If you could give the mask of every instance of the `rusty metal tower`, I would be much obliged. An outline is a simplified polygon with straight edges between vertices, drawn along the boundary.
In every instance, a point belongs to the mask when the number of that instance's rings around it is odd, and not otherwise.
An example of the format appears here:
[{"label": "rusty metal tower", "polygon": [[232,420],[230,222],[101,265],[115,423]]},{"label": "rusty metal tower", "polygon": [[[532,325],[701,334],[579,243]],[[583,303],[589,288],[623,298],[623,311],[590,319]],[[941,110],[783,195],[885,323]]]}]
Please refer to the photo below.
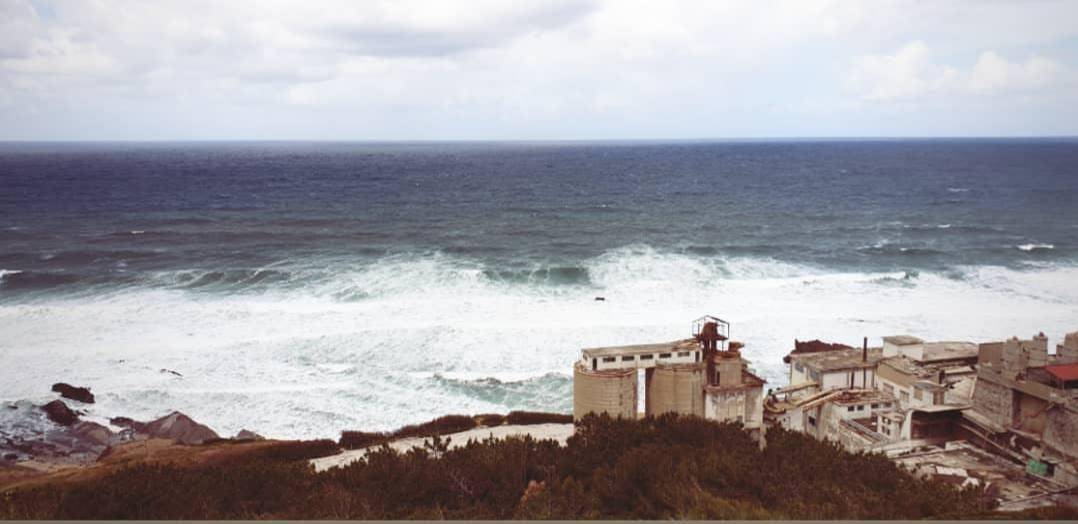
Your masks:
[{"label": "rusty metal tower", "polygon": [[715,380],[715,359],[720,353],[726,353],[728,349],[727,343],[729,339],[730,327],[729,323],[715,316],[706,315],[693,321],[692,328],[693,337],[699,344],[703,352],[707,370],[708,384],[713,384]]}]

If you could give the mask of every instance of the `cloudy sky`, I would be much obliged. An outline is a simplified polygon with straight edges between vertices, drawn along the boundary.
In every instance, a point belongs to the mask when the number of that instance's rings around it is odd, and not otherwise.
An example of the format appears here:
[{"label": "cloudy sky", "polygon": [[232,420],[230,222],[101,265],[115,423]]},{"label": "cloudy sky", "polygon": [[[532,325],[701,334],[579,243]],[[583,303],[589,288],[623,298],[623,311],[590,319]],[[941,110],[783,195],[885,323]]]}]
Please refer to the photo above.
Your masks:
[{"label": "cloudy sky", "polygon": [[993,136],[1078,135],[1078,1],[977,1],[797,0],[788,2],[527,0],[388,1],[0,0],[0,139],[588,139],[861,136]]}]

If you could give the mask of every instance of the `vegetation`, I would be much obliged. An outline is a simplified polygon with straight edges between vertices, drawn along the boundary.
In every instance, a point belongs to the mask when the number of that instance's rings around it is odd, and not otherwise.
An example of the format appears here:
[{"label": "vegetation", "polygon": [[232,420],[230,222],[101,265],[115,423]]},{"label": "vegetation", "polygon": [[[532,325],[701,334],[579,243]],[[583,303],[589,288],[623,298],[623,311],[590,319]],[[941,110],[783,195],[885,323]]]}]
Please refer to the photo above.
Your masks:
[{"label": "vegetation", "polygon": [[[497,519],[516,518],[549,519],[606,518],[871,519],[949,518],[990,514],[992,509],[980,488],[958,489],[943,482],[919,480],[879,454],[851,454],[832,443],[820,442],[802,434],[778,430],[769,430],[764,450],[736,425],[668,415],[639,421],[590,416],[581,421],[566,447],[529,438],[489,439],[452,449],[441,439],[434,439],[424,448],[401,453],[384,444],[354,464],[318,474],[302,459],[331,450],[333,442],[262,451],[239,461],[184,467],[176,465],[135,465],[92,483],[58,483],[5,493],[0,500],[0,519],[217,519],[255,518],[294,519]],[[453,427],[448,420],[434,426]]]},{"label": "vegetation", "polygon": [[506,417],[508,424],[520,424],[524,425],[533,424],[558,423],[573,423],[573,415],[567,414],[521,411],[512,411]]},{"label": "vegetation", "polygon": [[551,423],[573,423],[572,415],[555,413],[519,411],[512,411],[508,415],[492,414],[483,414],[474,416],[456,415],[447,415],[422,424],[405,426],[393,432],[342,431],[339,444],[344,449],[359,449],[381,444],[398,438],[439,436],[469,430],[480,426],[491,427],[505,424],[524,425]]}]

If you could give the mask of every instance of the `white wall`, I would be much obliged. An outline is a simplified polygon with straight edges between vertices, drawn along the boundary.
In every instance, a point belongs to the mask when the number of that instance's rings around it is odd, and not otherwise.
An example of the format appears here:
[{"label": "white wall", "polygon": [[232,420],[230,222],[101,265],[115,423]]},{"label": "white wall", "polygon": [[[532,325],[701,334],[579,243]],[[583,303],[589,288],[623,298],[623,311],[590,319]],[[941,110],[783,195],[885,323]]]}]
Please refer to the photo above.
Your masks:
[{"label": "white wall", "polygon": [[870,389],[874,388],[876,383],[875,370],[873,369],[862,370],[845,370],[829,372],[824,374],[821,389],[825,390],[832,389],[843,389],[847,388]]},{"label": "white wall", "polygon": [[[654,367],[658,363],[684,364],[697,362],[699,357],[702,362],[702,354],[698,357],[696,356],[702,350],[694,349],[695,350],[665,351],[650,354],[651,359],[644,359],[642,355],[613,356],[609,357],[599,357],[595,363],[597,367],[593,367],[592,359],[584,360],[588,369],[606,370],[613,369],[641,369]],[[660,354],[670,353],[670,358],[660,358]],[[608,362],[604,359],[614,359]],[[626,356],[630,360],[625,360]]]}]

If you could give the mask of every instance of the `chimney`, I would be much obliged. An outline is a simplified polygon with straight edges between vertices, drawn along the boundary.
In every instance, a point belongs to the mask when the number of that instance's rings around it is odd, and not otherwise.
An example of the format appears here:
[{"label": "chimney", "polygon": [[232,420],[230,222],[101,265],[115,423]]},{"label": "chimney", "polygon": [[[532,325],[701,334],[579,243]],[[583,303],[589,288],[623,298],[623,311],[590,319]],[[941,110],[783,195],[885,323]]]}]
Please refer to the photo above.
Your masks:
[{"label": "chimney", "polygon": [[868,351],[867,342],[867,335],[863,340],[863,346],[862,361],[863,363],[867,363],[867,349]]}]

